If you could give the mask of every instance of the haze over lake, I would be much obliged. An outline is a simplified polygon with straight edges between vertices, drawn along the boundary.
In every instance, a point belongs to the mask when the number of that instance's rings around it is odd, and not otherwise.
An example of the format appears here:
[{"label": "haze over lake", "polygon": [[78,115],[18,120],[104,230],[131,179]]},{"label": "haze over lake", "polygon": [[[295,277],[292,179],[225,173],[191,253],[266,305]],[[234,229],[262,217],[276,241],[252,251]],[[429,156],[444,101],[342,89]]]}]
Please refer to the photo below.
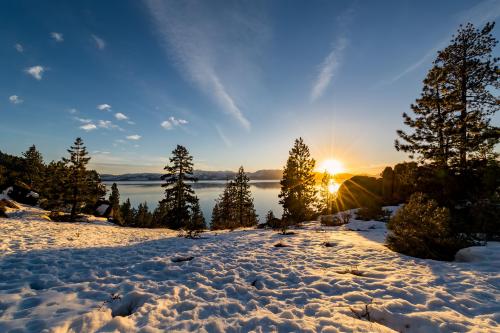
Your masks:
[{"label": "haze over lake", "polygon": [[[161,187],[162,181],[118,181],[117,183],[120,194],[120,199],[122,203],[128,198],[130,199],[132,206],[136,207],[141,203],[146,202],[151,210],[155,209],[159,201],[164,198],[164,188]],[[250,181],[250,189],[253,195],[255,208],[261,223],[265,221],[265,216],[268,210],[273,210],[275,216],[281,216],[282,212],[282,208],[278,201],[278,196],[280,189],[280,183],[274,179],[270,181]],[[200,205],[207,223],[211,221],[212,210],[216,199],[222,192],[226,183],[224,180],[213,180],[211,181],[200,181],[192,185],[194,190],[200,201]],[[113,182],[104,182],[109,190]]]}]

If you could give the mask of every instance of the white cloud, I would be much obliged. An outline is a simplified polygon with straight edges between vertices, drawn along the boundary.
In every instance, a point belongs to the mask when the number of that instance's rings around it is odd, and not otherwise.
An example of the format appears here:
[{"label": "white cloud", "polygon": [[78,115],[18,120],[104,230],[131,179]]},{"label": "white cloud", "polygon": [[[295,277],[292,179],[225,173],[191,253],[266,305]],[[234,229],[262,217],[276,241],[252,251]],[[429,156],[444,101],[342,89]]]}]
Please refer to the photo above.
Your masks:
[{"label": "white cloud", "polygon": [[117,129],[121,131],[123,131],[123,129],[119,126],[115,124],[108,120],[99,120],[97,124],[97,125],[99,128],[110,129]]},{"label": "white cloud", "polygon": [[336,41],[332,49],[325,59],[321,65],[310,94],[310,100],[314,101],[321,97],[326,89],[329,85],[335,73],[339,66],[341,57],[343,52],[346,47],[347,43],[347,39],[343,37],[339,37]]},{"label": "white cloud", "polygon": [[68,111],[70,114],[74,114],[78,113],[78,110],[75,108],[72,108],[68,109]]},{"label": "white cloud", "polygon": [[97,106],[97,110],[98,109],[102,111],[110,111],[111,109],[111,105],[107,104],[101,104]]},{"label": "white cloud", "polygon": [[142,136],[135,134],[137,135],[130,135],[126,137],[129,140],[137,140],[141,139]]},{"label": "white cloud", "polygon": [[128,118],[127,116],[122,113],[116,113],[115,116],[116,119],[119,120],[127,120]]},{"label": "white cloud", "polygon": [[174,127],[188,124],[188,121],[183,119],[177,119],[174,117],[172,115],[169,119],[162,122],[161,125],[164,129],[169,130],[173,129]]},{"label": "white cloud", "polygon": [[64,41],[63,34],[58,32],[51,32],[50,36],[57,42],[62,42]]},{"label": "white cloud", "polygon": [[81,129],[88,132],[89,131],[91,131],[97,129],[96,125],[91,123],[90,123],[80,126],[80,130]]},{"label": "white cloud", "polygon": [[15,48],[17,52],[22,53],[24,52],[24,49],[22,45],[23,44],[17,43],[14,45],[14,49]]},{"label": "white cloud", "polygon": [[40,80],[42,79],[43,74],[46,70],[47,69],[42,66],[38,65],[34,66],[33,66],[26,69],[25,70],[26,73],[34,77],[35,79]]},{"label": "white cloud", "polygon": [[23,101],[20,97],[16,95],[13,95],[9,97],[9,101],[13,104],[19,104],[23,103]]},{"label": "white cloud", "polygon": [[161,128],[162,127],[167,130],[173,129],[173,124],[167,120],[165,122],[164,120],[161,124]]},{"label": "white cloud", "polygon": [[106,46],[106,42],[101,38],[93,34],[91,35],[95,43],[97,48],[101,50],[105,48]]},{"label": "white cloud", "polygon": [[[166,2],[154,0],[147,0],[147,4],[155,26],[159,33],[165,51],[170,56],[172,52],[178,63],[181,74],[194,83],[217,104],[226,113],[238,121],[245,129],[250,130],[251,124],[243,113],[235,95],[236,88],[241,82],[235,80],[243,75],[250,77],[258,71],[249,59],[259,48],[261,42],[266,40],[267,32],[264,24],[258,19],[259,15],[240,14],[246,10],[236,12],[231,9],[226,13],[227,17],[223,24],[217,18],[210,15],[203,1],[192,3],[188,6],[182,6],[175,2]],[[241,71],[240,75],[221,71],[228,67],[228,63],[234,62]],[[234,82],[227,82],[231,76]]]},{"label": "white cloud", "polygon": [[82,123],[90,123],[93,121],[90,119],[83,118],[77,117],[75,117],[74,119]]}]

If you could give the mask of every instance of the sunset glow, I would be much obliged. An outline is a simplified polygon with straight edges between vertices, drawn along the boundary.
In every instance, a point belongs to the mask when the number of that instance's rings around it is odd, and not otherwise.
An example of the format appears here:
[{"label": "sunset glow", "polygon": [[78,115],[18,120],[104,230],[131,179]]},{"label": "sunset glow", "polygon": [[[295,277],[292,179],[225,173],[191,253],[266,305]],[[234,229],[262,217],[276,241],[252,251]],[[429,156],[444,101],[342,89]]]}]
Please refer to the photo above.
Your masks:
[{"label": "sunset glow", "polygon": [[325,171],[332,175],[338,174],[344,172],[345,170],[344,166],[343,165],[340,161],[333,159],[328,159],[320,163],[318,168],[317,169],[318,172],[325,172]]}]

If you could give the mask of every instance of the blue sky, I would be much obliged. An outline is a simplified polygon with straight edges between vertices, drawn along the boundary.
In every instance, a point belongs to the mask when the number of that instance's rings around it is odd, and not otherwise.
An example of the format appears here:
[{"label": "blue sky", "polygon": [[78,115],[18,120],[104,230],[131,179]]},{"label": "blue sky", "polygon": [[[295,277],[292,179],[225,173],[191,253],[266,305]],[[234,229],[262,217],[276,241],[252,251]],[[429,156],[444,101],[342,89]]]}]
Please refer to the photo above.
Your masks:
[{"label": "blue sky", "polygon": [[248,170],[283,167],[294,138],[302,136],[318,162],[330,157],[341,160],[349,171],[374,173],[383,166],[405,160],[406,156],[393,148],[396,129],[403,127],[401,115],[420,93],[421,83],[438,49],[443,48],[461,23],[494,21],[500,14],[500,1],[145,1],[2,1],[0,8],[0,150],[18,155],[34,142],[48,160],[59,159],[77,135],[83,138],[92,156],[92,167],[107,173],[160,171],[176,144],[185,145],[193,155],[197,169],[234,170],[241,164]]}]

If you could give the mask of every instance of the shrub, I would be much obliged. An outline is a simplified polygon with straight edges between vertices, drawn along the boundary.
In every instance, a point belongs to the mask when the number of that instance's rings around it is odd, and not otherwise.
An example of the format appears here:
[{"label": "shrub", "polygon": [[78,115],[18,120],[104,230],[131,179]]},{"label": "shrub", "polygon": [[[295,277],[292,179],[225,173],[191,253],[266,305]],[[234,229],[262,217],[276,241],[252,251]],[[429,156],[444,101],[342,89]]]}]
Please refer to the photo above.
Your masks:
[{"label": "shrub", "polygon": [[346,211],[339,213],[339,217],[342,222],[342,224],[348,224],[350,221],[352,217],[352,214]]},{"label": "shrub", "polygon": [[321,225],[326,226],[339,226],[343,224],[344,224],[338,215],[323,215],[321,216],[320,217],[320,221]]},{"label": "shrub", "polygon": [[457,238],[452,235],[450,228],[450,214],[448,209],[444,207],[439,207],[435,200],[430,200],[425,194],[419,193],[414,193],[410,198],[408,204],[404,205],[388,223],[388,228],[390,232],[386,240],[388,247],[393,250],[404,254],[425,259],[452,260],[455,254],[462,246],[461,242]]},{"label": "shrub", "polygon": [[370,205],[370,206],[359,208],[357,212],[356,213],[356,219],[360,220],[369,221],[371,220],[382,221],[386,215],[386,214],[380,205]]}]

